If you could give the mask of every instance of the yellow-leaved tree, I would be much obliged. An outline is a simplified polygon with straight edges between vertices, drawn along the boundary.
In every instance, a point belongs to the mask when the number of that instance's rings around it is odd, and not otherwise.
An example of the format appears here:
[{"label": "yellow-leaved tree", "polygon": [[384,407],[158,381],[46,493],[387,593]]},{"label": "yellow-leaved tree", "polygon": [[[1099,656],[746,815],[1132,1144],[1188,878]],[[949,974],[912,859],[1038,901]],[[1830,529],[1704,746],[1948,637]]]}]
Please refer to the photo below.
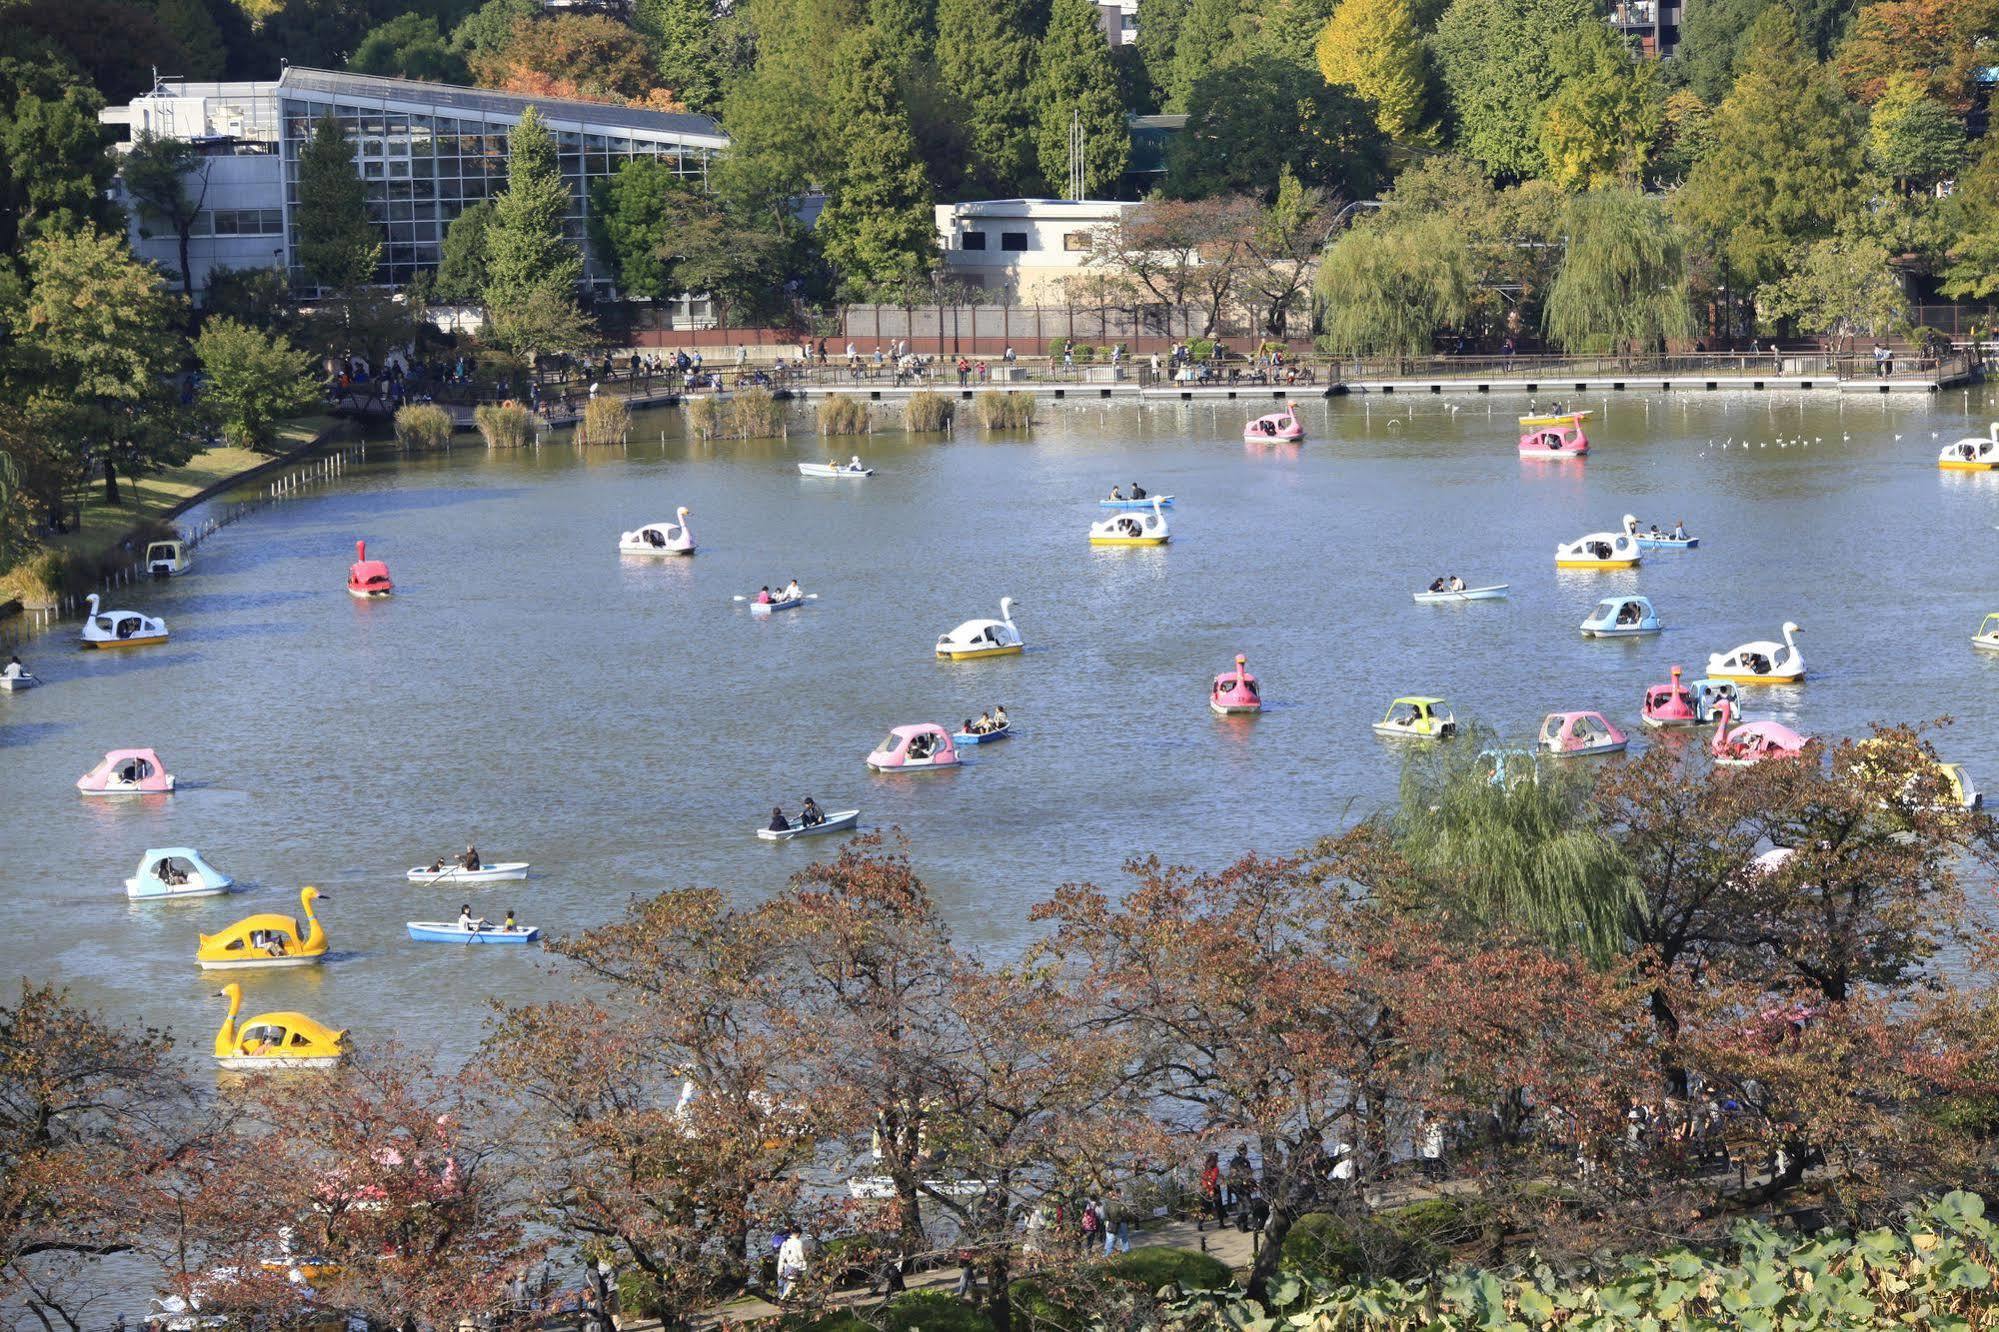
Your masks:
[{"label": "yellow-leaved tree", "polygon": [[1375,103],[1377,126],[1393,142],[1400,145],[1435,146],[1437,129],[1429,123],[1421,36],[1408,0],[1341,0],[1316,41],[1315,56],[1326,82],[1351,88]]}]

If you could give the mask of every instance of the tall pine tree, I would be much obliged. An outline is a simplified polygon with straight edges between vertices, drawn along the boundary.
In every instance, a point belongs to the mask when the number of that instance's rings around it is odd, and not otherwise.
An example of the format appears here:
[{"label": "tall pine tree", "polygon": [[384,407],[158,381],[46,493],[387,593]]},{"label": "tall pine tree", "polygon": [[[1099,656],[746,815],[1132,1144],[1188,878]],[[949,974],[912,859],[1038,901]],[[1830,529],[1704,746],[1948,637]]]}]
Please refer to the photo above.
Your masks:
[{"label": "tall pine tree", "polygon": [[359,174],[351,146],[336,119],[329,112],[315,123],[313,134],[300,151],[298,170],[298,199],[295,211],[298,261],[308,284],[339,293],[365,285],[372,279],[381,254],[381,243],[366,213],[365,185]]},{"label": "tall pine tree", "polygon": [[1130,132],[1119,93],[1117,76],[1101,26],[1099,12],[1092,0],[1054,0],[1047,30],[1039,52],[1031,96],[1037,109],[1036,154],[1042,173],[1052,188],[1068,181],[1072,122],[1080,117],[1085,143],[1083,170],[1085,195],[1101,194],[1115,186],[1127,167],[1130,154]]},{"label": "tall pine tree", "polygon": [[961,189],[968,198],[1004,197],[1028,192],[1037,177],[1029,89],[1035,46],[1026,29],[1029,17],[1024,0],[938,0],[936,58],[940,82],[960,100],[969,143]]},{"label": "tall pine tree", "polygon": [[1187,111],[1194,86],[1206,75],[1245,56],[1250,20],[1242,0],[1192,0],[1176,37],[1172,70],[1164,89],[1164,103],[1168,111]]},{"label": "tall pine tree", "polygon": [[1150,82],[1163,101],[1170,96],[1178,37],[1190,7],[1190,0],[1139,0],[1136,45]]},{"label": "tall pine tree", "polygon": [[858,293],[922,277],[936,248],[927,180],[898,84],[891,45],[871,24],[852,33],[839,47],[828,92],[830,120],[838,136],[839,164],[831,195],[817,227],[827,259],[835,266],[843,291]]},{"label": "tall pine tree", "polygon": [[1420,36],[1408,0],[1342,0],[1316,40],[1315,55],[1318,68],[1328,83],[1348,87],[1375,104],[1375,120],[1382,133],[1395,143],[1434,146],[1434,133],[1428,124],[1427,83]]},{"label": "tall pine tree", "polygon": [[509,135],[508,187],[493,200],[494,207],[484,235],[487,269],[485,292],[488,305],[499,309],[538,292],[559,292],[572,296],[583,271],[582,256],[564,234],[564,221],[570,206],[570,190],[560,175],[556,143],[531,105]]}]

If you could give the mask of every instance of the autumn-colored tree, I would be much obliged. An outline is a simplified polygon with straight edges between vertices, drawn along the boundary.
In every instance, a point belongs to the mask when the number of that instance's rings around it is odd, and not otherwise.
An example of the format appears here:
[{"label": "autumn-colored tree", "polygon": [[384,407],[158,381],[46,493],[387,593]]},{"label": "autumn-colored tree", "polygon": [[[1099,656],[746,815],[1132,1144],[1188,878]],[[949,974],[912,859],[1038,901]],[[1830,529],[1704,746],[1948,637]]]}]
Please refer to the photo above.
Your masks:
[{"label": "autumn-colored tree", "polygon": [[1123,213],[1118,221],[1098,229],[1093,241],[1092,264],[1131,279],[1161,303],[1176,306],[1199,302],[1207,312],[1203,330],[1212,332],[1247,262],[1253,233],[1262,220],[1262,209],[1255,199],[1237,196],[1199,202],[1151,201]]},{"label": "autumn-colored tree", "polygon": [[1840,76],[1851,94],[1869,106],[1879,100],[1896,74],[1917,77],[1927,93],[1960,113],[1969,110],[1978,92],[1977,71],[1991,60],[1985,48],[1999,25],[1999,0],[1875,0],[1862,6],[1835,57]]},{"label": "autumn-colored tree", "polygon": [[1241,283],[1261,300],[1266,330],[1281,337],[1288,331],[1291,318],[1306,301],[1315,278],[1318,254],[1336,209],[1323,189],[1306,186],[1287,168],[1281,171],[1277,196],[1250,231],[1245,246],[1250,263],[1244,266]]},{"label": "autumn-colored tree", "polygon": [[657,87],[656,70],[643,37],[630,27],[604,15],[562,14],[544,18],[516,19],[509,40],[491,55],[474,58],[474,73],[482,85],[530,96],[561,97],[616,103],[643,103]]},{"label": "autumn-colored tree", "polygon": [[1561,80],[1560,88],[1541,106],[1539,144],[1547,179],[1566,189],[1592,189],[1638,183],[1664,124],[1663,96],[1651,63],[1634,59],[1626,46],[1603,25],[1590,25],[1562,37],[1549,63]]},{"label": "autumn-colored tree", "polygon": [[1435,131],[1428,121],[1427,82],[1421,39],[1408,0],[1342,0],[1318,36],[1315,53],[1319,70],[1328,83],[1346,86],[1374,103],[1376,123],[1385,137],[1399,144],[1434,147]]}]

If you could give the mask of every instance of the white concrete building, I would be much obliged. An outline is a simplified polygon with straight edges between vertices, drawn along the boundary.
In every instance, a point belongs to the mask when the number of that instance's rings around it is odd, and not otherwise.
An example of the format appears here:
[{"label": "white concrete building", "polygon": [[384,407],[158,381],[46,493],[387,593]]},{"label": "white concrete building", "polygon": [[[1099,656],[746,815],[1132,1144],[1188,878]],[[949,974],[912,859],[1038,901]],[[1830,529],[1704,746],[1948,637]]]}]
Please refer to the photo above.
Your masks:
[{"label": "white concrete building", "polygon": [[1102,25],[1109,43],[1114,46],[1135,44],[1138,28],[1138,0],[1097,0]]},{"label": "white concrete building", "polygon": [[1096,231],[1140,205],[1131,202],[1034,199],[1002,199],[935,206],[938,242],[946,275],[964,284],[1003,294],[1004,299],[1021,304],[1060,304],[1063,299],[1063,283],[1080,273],[1090,258]]}]

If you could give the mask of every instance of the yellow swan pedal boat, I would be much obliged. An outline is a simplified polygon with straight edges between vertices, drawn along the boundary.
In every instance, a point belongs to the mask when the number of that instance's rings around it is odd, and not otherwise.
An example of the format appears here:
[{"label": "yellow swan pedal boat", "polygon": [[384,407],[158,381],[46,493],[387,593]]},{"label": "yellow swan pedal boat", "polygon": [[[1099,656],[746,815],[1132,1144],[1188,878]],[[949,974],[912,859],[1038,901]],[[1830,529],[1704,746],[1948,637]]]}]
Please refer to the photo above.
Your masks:
[{"label": "yellow swan pedal boat", "polygon": [[198,936],[197,962],[202,970],[310,965],[322,962],[328,951],[327,936],[313,909],[316,901],[326,900],[315,887],[307,886],[300,891],[305,927],[295,918],[274,913],[258,913],[237,921],[215,934]]},{"label": "yellow swan pedal boat", "polygon": [[232,981],[218,993],[229,1001],[227,1013],[213,1043],[213,1057],[221,1068],[233,1070],[327,1068],[341,1061],[347,1053],[344,1042],[347,1031],[331,1029],[304,1014],[286,1011],[259,1014],[237,1023],[242,1001],[242,987]]}]

